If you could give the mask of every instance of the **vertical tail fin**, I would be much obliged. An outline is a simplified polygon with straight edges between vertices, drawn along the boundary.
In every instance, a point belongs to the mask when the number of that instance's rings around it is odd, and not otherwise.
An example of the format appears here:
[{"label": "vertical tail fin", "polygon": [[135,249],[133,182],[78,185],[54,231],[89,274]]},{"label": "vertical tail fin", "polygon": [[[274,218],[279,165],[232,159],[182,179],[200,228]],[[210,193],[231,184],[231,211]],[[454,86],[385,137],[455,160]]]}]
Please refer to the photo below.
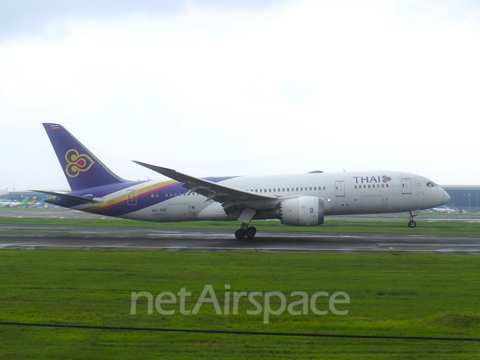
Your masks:
[{"label": "vertical tail fin", "polygon": [[62,126],[58,124],[48,123],[43,123],[45,129],[71,188],[74,191],[92,187],[124,182],[126,181],[119,177],[110,170],[82,144]]}]

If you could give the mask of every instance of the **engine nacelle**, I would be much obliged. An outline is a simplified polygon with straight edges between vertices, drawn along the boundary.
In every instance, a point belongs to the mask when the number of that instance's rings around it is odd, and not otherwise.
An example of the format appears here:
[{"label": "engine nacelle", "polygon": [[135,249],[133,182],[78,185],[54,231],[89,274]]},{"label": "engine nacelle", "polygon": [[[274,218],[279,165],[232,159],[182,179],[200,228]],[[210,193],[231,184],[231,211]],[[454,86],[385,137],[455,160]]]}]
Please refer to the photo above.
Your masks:
[{"label": "engine nacelle", "polygon": [[324,217],[325,213],[324,208],[324,200],[317,197],[304,196],[302,197],[288,199],[281,202],[280,207],[280,217],[283,224],[298,226],[314,226],[324,224]]}]

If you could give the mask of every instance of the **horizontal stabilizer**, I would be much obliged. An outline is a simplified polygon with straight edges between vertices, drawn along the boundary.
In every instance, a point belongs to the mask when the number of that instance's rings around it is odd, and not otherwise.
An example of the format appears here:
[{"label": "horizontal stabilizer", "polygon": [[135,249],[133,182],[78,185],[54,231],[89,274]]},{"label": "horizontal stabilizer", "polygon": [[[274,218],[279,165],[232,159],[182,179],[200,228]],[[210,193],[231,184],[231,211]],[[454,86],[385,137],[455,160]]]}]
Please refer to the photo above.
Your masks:
[{"label": "horizontal stabilizer", "polygon": [[30,190],[33,192],[37,192],[46,194],[62,198],[67,199],[78,201],[86,203],[101,203],[102,201],[100,200],[82,197],[80,196],[71,195],[62,193],[48,191],[38,190]]}]

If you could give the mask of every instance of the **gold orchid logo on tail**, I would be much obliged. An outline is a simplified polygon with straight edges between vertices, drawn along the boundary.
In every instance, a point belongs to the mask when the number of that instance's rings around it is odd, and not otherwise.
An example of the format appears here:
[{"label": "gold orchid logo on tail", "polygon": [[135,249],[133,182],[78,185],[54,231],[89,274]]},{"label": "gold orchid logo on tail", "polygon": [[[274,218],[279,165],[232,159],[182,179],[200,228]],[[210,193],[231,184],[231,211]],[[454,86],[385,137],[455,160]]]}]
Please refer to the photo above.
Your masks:
[{"label": "gold orchid logo on tail", "polygon": [[78,150],[72,149],[67,151],[65,157],[67,164],[65,171],[69,177],[76,177],[82,172],[88,171],[95,162],[87,155],[83,154],[79,154]]}]

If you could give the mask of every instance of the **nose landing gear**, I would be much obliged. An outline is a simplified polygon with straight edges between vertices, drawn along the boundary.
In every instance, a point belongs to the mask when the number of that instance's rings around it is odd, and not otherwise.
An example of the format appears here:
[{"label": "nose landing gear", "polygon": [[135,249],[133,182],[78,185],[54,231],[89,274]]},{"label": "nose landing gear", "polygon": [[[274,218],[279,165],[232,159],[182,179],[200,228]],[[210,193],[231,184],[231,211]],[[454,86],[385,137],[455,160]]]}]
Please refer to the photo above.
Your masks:
[{"label": "nose landing gear", "polygon": [[416,215],[417,217],[419,213],[419,211],[410,211],[410,221],[408,222],[408,226],[411,228],[415,228],[417,224],[413,219]]}]

